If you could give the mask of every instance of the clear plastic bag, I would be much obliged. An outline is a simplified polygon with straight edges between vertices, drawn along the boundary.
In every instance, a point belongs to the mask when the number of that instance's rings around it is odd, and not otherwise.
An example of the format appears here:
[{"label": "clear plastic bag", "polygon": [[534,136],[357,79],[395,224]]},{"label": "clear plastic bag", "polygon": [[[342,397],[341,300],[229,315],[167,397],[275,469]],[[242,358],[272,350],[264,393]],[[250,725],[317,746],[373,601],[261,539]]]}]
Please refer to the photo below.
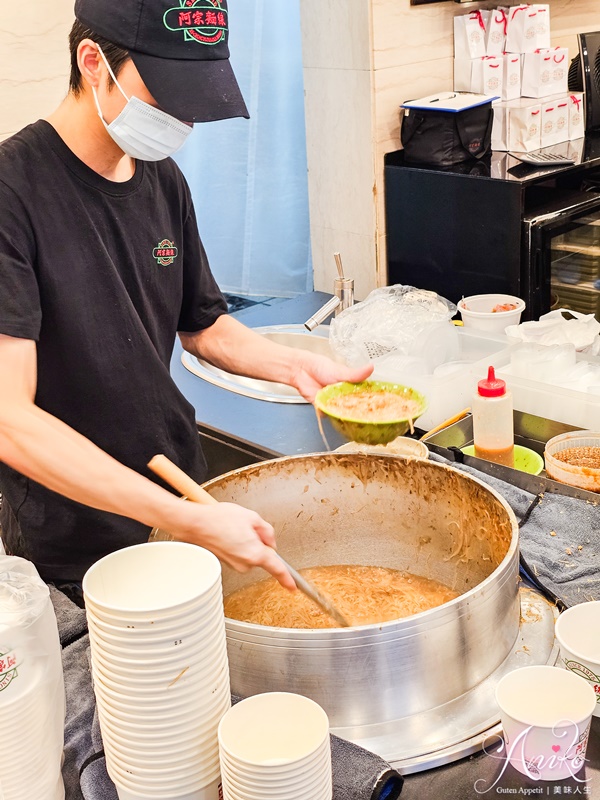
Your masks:
[{"label": "clear plastic bag", "polygon": [[411,373],[430,374],[438,365],[457,357],[458,343],[456,331],[450,321],[457,311],[457,306],[435,293],[410,286],[395,285],[374,290],[365,300],[345,310],[332,320],[330,327],[330,344],[335,353],[350,366],[360,366],[370,361],[375,363],[374,377],[388,380],[408,369]]},{"label": "clear plastic bag", "polygon": [[510,341],[532,343],[546,346],[572,344],[578,352],[589,354],[595,356],[600,355],[600,324],[593,314],[586,314],[568,309],[560,308],[541,316],[538,321],[525,322],[515,326],[509,326],[505,332]]}]

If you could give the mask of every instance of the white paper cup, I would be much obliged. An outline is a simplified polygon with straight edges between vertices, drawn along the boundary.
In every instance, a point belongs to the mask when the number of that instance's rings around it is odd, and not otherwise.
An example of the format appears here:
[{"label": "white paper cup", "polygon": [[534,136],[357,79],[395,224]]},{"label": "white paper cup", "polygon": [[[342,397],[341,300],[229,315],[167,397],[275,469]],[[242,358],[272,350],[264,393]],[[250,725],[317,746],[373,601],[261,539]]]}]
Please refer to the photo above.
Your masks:
[{"label": "white paper cup", "polygon": [[118,672],[124,677],[133,672],[138,674],[142,678],[149,678],[154,675],[163,674],[178,668],[193,667],[196,672],[202,671],[210,673],[212,664],[223,661],[227,656],[226,638],[214,638],[212,643],[192,648],[180,647],[174,647],[164,654],[154,656],[147,654],[131,654],[131,658],[124,655],[118,655],[102,647],[101,643],[90,641],[92,658],[110,672]]},{"label": "white paper cup", "polygon": [[222,589],[220,582],[216,588],[205,596],[198,597],[184,609],[173,614],[168,610],[156,610],[135,616],[129,611],[125,611],[119,614],[115,611],[109,613],[97,608],[86,597],[86,613],[99,626],[106,626],[107,632],[116,633],[120,631],[128,635],[143,634],[154,635],[158,632],[169,631],[182,625],[187,625],[197,619],[201,619],[206,609],[222,609]]},{"label": "white paper cup", "polygon": [[142,703],[139,698],[129,698],[102,685],[100,681],[96,680],[94,687],[97,703],[114,715],[120,714],[125,722],[125,715],[131,715],[137,717],[139,724],[145,728],[160,724],[167,725],[171,719],[177,718],[181,723],[181,716],[186,714],[189,718],[197,720],[208,718],[219,710],[222,705],[231,704],[229,685],[224,679],[211,697],[199,697],[196,691],[190,696],[148,698]]},{"label": "white paper cup", "polygon": [[138,618],[142,619],[152,612],[156,612],[160,615],[176,613],[195,603],[199,597],[213,589],[220,580],[221,568],[218,559],[207,550],[188,543],[170,541],[147,543],[118,550],[102,558],[88,569],[83,580],[84,595],[95,608],[124,617],[129,614],[133,623]]},{"label": "white paper cup", "polygon": [[179,698],[171,704],[147,702],[141,708],[138,701],[129,703],[120,698],[112,697],[100,690],[96,692],[97,703],[105,709],[114,717],[125,723],[139,725],[142,731],[150,732],[154,727],[180,723],[189,718],[197,719],[207,719],[209,714],[215,713],[223,706],[230,707],[231,703],[228,685],[222,685],[215,694],[215,698],[194,698],[195,702],[185,697]]},{"label": "white paper cup", "polygon": [[151,611],[135,614],[129,610],[119,612],[115,609],[110,611],[96,606],[89,598],[85,598],[87,615],[93,617],[94,621],[101,625],[108,626],[126,633],[153,634],[157,631],[169,630],[173,627],[185,624],[203,614],[205,609],[219,606],[219,600],[222,607],[222,587],[220,581],[210,591],[195,598],[187,604],[176,611],[156,609]]},{"label": "white paper cup", "polygon": [[94,685],[99,694],[120,699],[124,702],[145,704],[150,705],[164,703],[167,707],[186,696],[191,708],[201,709],[205,704],[210,705],[211,699],[229,690],[229,672],[226,654],[220,662],[215,662],[212,672],[205,670],[195,672],[192,667],[185,671],[180,668],[168,674],[158,682],[120,682],[128,679],[115,678],[102,672],[100,666],[93,661],[92,665],[94,678]]},{"label": "white paper cup", "polygon": [[188,766],[191,762],[203,764],[218,757],[216,725],[213,731],[206,734],[202,740],[174,743],[163,748],[157,747],[151,748],[141,745],[136,749],[125,746],[116,741],[115,737],[110,737],[110,749],[114,758],[120,761],[124,764],[129,763],[142,767],[150,767],[156,765],[171,765],[183,763]]},{"label": "white paper cup", "polygon": [[331,764],[331,753],[329,736],[319,748],[304,758],[285,764],[254,765],[244,763],[229,754],[220,746],[220,751],[222,764],[234,772],[242,780],[255,780],[257,776],[268,775],[271,781],[288,780],[304,770],[318,769],[321,764]]},{"label": "white paper cup", "polygon": [[555,629],[556,637],[560,646],[560,659],[564,667],[589,683],[596,695],[596,705],[593,715],[600,716],[600,601],[591,601],[578,604],[564,611],[557,619]]},{"label": "white paper cup", "polygon": [[168,646],[158,646],[154,649],[144,648],[123,647],[105,641],[96,637],[95,633],[90,629],[90,645],[93,655],[101,655],[105,662],[126,669],[135,669],[141,671],[153,671],[170,668],[179,663],[207,664],[211,659],[220,658],[227,646],[224,620],[220,620],[210,631],[204,632],[193,640],[178,639],[172,640]]},{"label": "white paper cup", "polygon": [[[120,666],[103,659],[101,655],[96,652],[92,657],[92,665],[95,676],[99,676],[103,681],[121,686],[143,689],[149,688],[160,691],[166,687],[173,688],[177,684],[188,683],[200,680],[208,683],[218,675],[228,668],[227,650],[220,654],[216,653],[210,658],[200,662],[193,658],[183,660],[162,668],[158,665],[153,669],[138,670],[137,676],[134,670],[124,669]],[[182,687],[177,685],[178,690]]]},{"label": "white paper cup", "polygon": [[106,723],[114,732],[123,738],[123,744],[130,742],[132,746],[136,742],[141,745],[162,742],[165,747],[173,740],[177,741],[177,732],[184,730],[197,733],[200,738],[207,731],[216,728],[221,719],[231,706],[231,698],[224,693],[202,711],[198,710],[184,711],[176,716],[161,715],[149,716],[137,715],[134,722],[126,718],[120,711],[113,708],[100,697],[98,699],[98,713],[102,715],[101,721]]},{"label": "white paper cup", "polygon": [[169,669],[183,660],[190,661],[197,664],[205,664],[216,658],[221,658],[227,649],[226,636],[218,629],[215,634],[211,636],[206,640],[201,640],[193,646],[185,645],[174,645],[167,650],[150,653],[141,653],[125,649],[121,652],[105,647],[102,641],[92,638],[90,642],[92,654],[101,658],[103,662],[118,670],[150,673]]},{"label": "white paper cup", "polygon": [[129,772],[116,765],[108,752],[106,758],[107,771],[113,782],[135,791],[139,791],[149,795],[157,796],[162,800],[166,797],[176,797],[180,795],[186,795],[195,790],[199,791],[204,787],[211,784],[220,778],[218,766],[211,771],[201,774],[190,772],[188,776],[182,771],[179,777],[163,776],[158,775],[154,777],[150,776],[139,780]]},{"label": "white paper cup", "polygon": [[331,800],[332,794],[332,790],[330,785],[325,785],[316,789],[312,788],[304,792],[293,792],[295,793],[284,792],[280,794],[247,793],[245,790],[241,792],[237,792],[234,787],[228,785],[225,779],[223,781],[223,794],[224,800]]},{"label": "white paper cup", "polygon": [[309,757],[322,747],[325,739],[329,740],[329,722],[326,713],[317,703],[301,695],[278,692],[255,695],[241,701],[230,709],[220,722],[218,734],[220,747],[232,762],[269,768],[276,772],[278,767],[283,767]]},{"label": "white paper cup", "polygon": [[122,766],[135,765],[141,768],[152,768],[154,764],[167,765],[183,765],[187,770],[195,765],[200,767],[217,764],[219,755],[215,723],[213,737],[207,735],[203,740],[196,740],[196,733],[192,736],[183,732],[178,743],[174,737],[166,741],[163,749],[158,748],[150,749],[140,745],[135,749],[122,744],[117,736],[104,729],[103,738],[105,746]]},{"label": "white paper cup", "polygon": [[139,722],[133,722],[118,716],[98,698],[97,704],[102,732],[124,746],[134,748],[142,748],[146,745],[155,749],[162,743],[165,749],[180,742],[190,743],[203,740],[206,734],[216,728],[229,707],[225,698],[205,713],[191,714],[181,719],[153,717],[144,725],[145,718],[141,716]]},{"label": "white paper cup", "polygon": [[592,714],[596,703],[595,693],[590,686],[571,672],[551,666],[532,666],[515,670],[502,677],[496,688],[496,699],[500,707],[507,757],[514,768],[535,780],[564,780],[576,774],[583,768]]},{"label": "white paper cup", "polygon": [[225,800],[331,800],[332,796],[332,782],[331,777],[325,779],[318,783],[296,789],[284,789],[274,792],[261,788],[256,791],[249,791],[246,788],[240,789],[231,783],[228,778],[222,776],[224,796]]},{"label": "white paper cup", "polygon": [[120,627],[106,622],[88,611],[88,624],[97,634],[108,641],[121,646],[139,647],[160,645],[167,646],[171,640],[176,640],[195,635],[213,624],[215,620],[224,616],[223,603],[212,602],[203,605],[192,614],[179,617],[167,626],[157,622],[154,626],[148,628],[128,627]]},{"label": "white paper cup", "polygon": [[237,791],[262,792],[271,792],[276,793],[284,790],[297,792],[301,790],[313,788],[321,785],[326,781],[331,782],[331,759],[329,758],[312,771],[308,778],[302,771],[291,777],[274,777],[270,774],[265,772],[259,777],[250,778],[240,775],[233,767],[226,765],[221,758],[221,774]]},{"label": "white paper cup", "polygon": [[137,696],[126,697],[105,687],[95,687],[96,697],[96,702],[101,704],[115,717],[121,711],[132,715],[136,715],[141,722],[154,725],[162,721],[167,722],[166,717],[175,712],[187,713],[187,720],[197,720],[208,718],[220,708],[226,701],[229,694],[229,686],[219,686],[213,697],[194,699],[193,694],[187,697],[184,695],[173,699],[161,697],[143,699]]},{"label": "white paper cup", "polygon": [[[156,748],[152,750],[141,746],[138,750],[121,745],[110,736],[110,749],[114,759],[124,764],[128,763],[142,767],[150,767],[154,765],[171,765],[182,764],[186,766],[197,760],[201,762],[210,757],[214,759],[215,754],[210,739],[206,740],[205,744],[201,745],[194,743],[192,747],[181,743],[174,744],[167,749]],[[213,737],[216,742],[216,730]]]},{"label": "white paper cup", "polygon": [[171,786],[175,783],[195,783],[199,785],[212,779],[219,771],[218,757],[207,759],[161,765],[142,766],[127,760],[120,761],[111,753],[112,766],[114,770],[133,783],[142,786],[151,786],[154,782]]},{"label": "white paper cup", "polygon": [[132,617],[130,611],[119,611],[115,609],[108,610],[98,606],[88,597],[86,597],[86,612],[96,625],[115,635],[125,635],[129,637],[144,636],[170,631],[174,628],[201,622],[204,616],[210,611],[222,612],[223,604],[222,585],[220,579],[206,592],[195,597],[176,611],[169,609],[155,609]]},{"label": "white paper cup", "polygon": [[[168,800],[222,800],[222,796],[220,792],[221,786],[221,779],[217,778],[210,786],[206,786],[202,789],[198,789],[192,792],[175,796],[170,794]],[[133,792],[123,786],[119,786],[118,782],[114,781],[117,788],[117,793],[120,800],[157,800],[157,795],[144,794],[140,792]]]},{"label": "white paper cup", "polygon": [[[503,333],[508,326],[519,324],[521,315],[525,308],[525,302],[518,297],[504,294],[483,294],[463,298],[458,304],[458,309],[462,319],[464,327],[499,333]],[[516,304],[516,309],[509,311],[493,312],[492,308],[503,304]]]},{"label": "white paper cup", "polygon": [[162,743],[166,748],[170,742],[183,741],[182,737],[186,735],[186,741],[201,740],[206,732],[217,727],[220,720],[230,707],[230,697],[223,696],[205,711],[191,711],[187,719],[175,719],[158,716],[149,717],[139,716],[139,722],[132,722],[115,716],[115,712],[99,698],[98,703],[98,712],[102,723],[112,734],[121,739],[124,745],[145,744]]}]

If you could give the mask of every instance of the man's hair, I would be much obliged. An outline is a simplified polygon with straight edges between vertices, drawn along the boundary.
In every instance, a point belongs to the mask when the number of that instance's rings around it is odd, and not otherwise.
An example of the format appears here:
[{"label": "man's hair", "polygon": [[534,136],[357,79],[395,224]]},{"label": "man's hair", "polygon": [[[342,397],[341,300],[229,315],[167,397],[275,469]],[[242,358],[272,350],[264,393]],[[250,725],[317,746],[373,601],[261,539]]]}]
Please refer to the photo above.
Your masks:
[{"label": "man's hair", "polygon": [[[118,76],[121,69],[130,56],[128,51],[108,41],[88,28],[76,19],[69,35],[71,66],[69,89],[75,96],[79,95],[83,87],[82,76],[77,61],[77,52],[79,44],[85,39],[90,39],[100,46],[115,75]],[[109,77],[109,85],[113,80]]]}]

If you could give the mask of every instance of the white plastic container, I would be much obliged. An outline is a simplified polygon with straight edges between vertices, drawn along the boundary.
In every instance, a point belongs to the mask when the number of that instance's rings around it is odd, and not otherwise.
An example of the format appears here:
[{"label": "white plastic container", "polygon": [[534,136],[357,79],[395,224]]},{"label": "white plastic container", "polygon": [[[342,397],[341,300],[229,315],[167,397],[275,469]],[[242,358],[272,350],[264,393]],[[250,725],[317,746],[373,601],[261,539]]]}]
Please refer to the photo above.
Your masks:
[{"label": "white plastic container", "polygon": [[[530,372],[526,378],[521,370],[517,358],[520,350],[532,345],[521,344],[506,350],[495,359],[496,371],[498,375],[509,382],[513,396],[514,407],[517,410],[585,429],[600,430],[600,395],[592,385],[585,390],[563,385],[556,385],[547,380],[536,379]],[[587,354],[576,353],[576,364],[578,369],[584,369],[596,366],[600,367],[600,359]],[[557,375],[556,369],[552,374]]]},{"label": "white plastic container", "polygon": [[[525,308],[525,302],[518,297],[504,294],[483,294],[463,298],[458,304],[458,309],[465,327],[474,328],[488,332],[503,333],[508,326],[519,324],[521,315]],[[494,307],[513,303],[516,307],[512,310],[493,312]]]},{"label": "white plastic container", "polygon": [[495,376],[494,367],[490,365],[487,379],[479,381],[477,391],[473,397],[472,406],[474,443],[476,457],[514,468],[514,432],[512,395],[505,382]]},{"label": "white plastic container", "polygon": [[458,353],[455,360],[441,364],[430,374],[413,371],[408,363],[394,378],[396,382],[412,387],[426,396],[428,406],[418,422],[419,429],[429,430],[469,406],[478,381],[485,376],[489,364],[499,365],[508,363],[509,357],[509,343],[504,335],[457,327]]}]

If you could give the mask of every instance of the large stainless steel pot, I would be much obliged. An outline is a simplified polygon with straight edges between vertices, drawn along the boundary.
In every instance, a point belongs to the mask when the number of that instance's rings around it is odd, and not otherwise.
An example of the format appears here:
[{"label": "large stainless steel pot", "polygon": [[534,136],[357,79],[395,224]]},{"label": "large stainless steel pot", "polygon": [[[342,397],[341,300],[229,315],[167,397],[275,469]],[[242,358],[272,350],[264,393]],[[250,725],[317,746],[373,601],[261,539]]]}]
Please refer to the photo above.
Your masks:
[{"label": "large stainless steel pot", "polygon": [[[240,469],[206,483],[205,488],[220,501],[236,502],[255,510],[275,526],[280,553],[297,568],[336,564],[356,564],[386,566],[437,579],[462,593],[453,601],[407,619],[349,629],[293,630],[226,620],[232,691],[243,696],[266,691],[294,691],[315,699],[327,712],[333,727],[361,726],[393,720],[437,707],[464,694],[491,674],[506,659],[519,631],[518,564],[518,526],[509,505],[487,485],[455,469],[426,460],[361,454],[315,454],[277,459]],[[265,577],[258,569],[242,575],[224,567],[224,594]]]}]

